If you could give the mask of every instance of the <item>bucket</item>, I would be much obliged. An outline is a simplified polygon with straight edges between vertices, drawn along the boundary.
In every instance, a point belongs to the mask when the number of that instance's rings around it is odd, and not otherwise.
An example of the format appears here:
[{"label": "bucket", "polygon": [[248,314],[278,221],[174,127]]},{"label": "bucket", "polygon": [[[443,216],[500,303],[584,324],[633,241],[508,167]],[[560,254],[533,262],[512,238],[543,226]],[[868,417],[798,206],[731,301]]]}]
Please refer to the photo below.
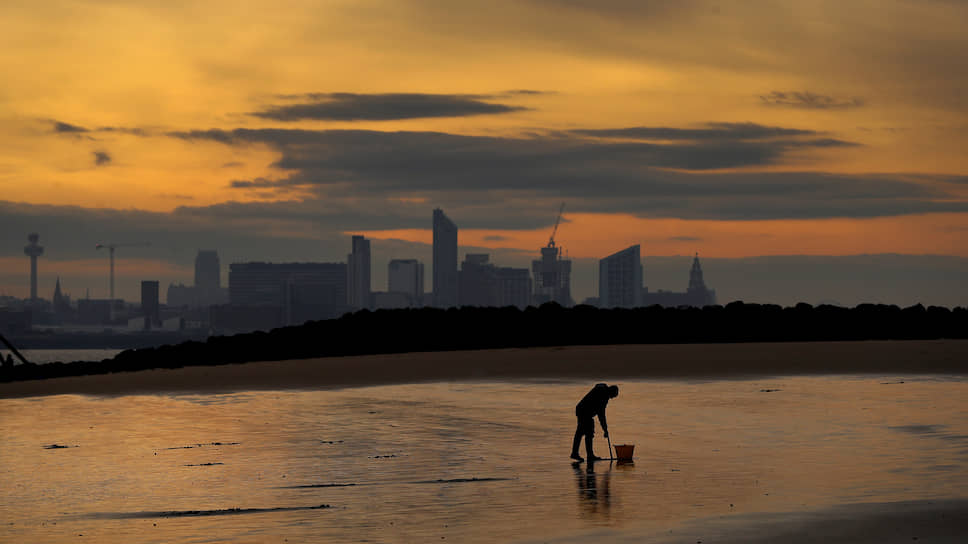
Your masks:
[{"label": "bucket", "polygon": [[614,445],[615,455],[617,460],[632,460],[633,457],[634,445],[623,444],[621,445]]}]

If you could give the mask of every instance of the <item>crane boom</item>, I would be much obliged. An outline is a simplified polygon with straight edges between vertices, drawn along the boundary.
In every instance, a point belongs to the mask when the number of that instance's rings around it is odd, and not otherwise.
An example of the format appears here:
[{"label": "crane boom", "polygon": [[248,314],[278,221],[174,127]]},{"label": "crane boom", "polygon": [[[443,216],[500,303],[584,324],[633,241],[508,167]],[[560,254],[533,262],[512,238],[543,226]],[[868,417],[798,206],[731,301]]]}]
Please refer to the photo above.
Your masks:
[{"label": "crane boom", "polygon": [[566,203],[562,202],[560,207],[556,221],[551,235],[549,240],[548,247],[554,247],[555,245],[554,238],[556,234],[562,215],[565,204]]}]

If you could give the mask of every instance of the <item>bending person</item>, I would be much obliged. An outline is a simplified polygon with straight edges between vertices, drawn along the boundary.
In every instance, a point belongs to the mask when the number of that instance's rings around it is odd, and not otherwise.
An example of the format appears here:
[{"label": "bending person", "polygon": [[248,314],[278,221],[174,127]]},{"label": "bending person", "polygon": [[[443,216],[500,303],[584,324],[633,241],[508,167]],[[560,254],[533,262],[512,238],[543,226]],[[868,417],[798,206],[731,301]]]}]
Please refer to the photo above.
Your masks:
[{"label": "bending person", "polygon": [[585,437],[586,452],[589,462],[602,459],[595,455],[593,450],[594,416],[598,417],[605,437],[609,438],[606,416],[606,408],[609,400],[618,396],[618,387],[614,385],[610,386],[604,383],[598,383],[579,402],[576,406],[577,426],[574,437],[571,458],[580,462],[585,460],[580,456],[578,450],[582,437]]}]

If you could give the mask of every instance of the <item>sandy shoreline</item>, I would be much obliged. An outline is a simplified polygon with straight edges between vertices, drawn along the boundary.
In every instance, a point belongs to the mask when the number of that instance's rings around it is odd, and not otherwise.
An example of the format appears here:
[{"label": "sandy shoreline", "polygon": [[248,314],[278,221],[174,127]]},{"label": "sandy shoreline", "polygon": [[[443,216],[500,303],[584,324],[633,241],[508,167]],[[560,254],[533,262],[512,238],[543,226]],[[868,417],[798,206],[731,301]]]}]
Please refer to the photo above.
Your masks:
[{"label": "sandy shoreline", "polygon": [[579,346],[356,356],[151,370],[6,383],[0,384],[0,398],[72,394],[109,395],[144,394],[172,392],[226,392],[244,390],[319,389],[423,382],[516,379],[583,379],[591,380],[642,379],[741,378],[762,375],[831,374],[962,374],[968,372],[968,340],[917,340],[897,341],[709,344]]}]

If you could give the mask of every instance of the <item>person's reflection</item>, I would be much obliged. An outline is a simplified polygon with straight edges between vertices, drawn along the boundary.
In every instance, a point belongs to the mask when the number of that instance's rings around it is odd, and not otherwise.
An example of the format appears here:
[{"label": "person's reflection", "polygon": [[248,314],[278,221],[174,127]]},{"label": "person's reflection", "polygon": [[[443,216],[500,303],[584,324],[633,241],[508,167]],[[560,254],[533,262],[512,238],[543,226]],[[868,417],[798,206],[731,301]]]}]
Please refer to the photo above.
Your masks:
[{"label": "person's reflection", "polygon": [[597,464],[600,468],[605,468],[605,463],[596,463],[592,462],[583,467],[581,463],[573,463],[579,495],[579,501],[585,516],[608,518],[610,505],[610,480],[612,463],[608,461],[606,470],[596,473],[595,469]]}]

